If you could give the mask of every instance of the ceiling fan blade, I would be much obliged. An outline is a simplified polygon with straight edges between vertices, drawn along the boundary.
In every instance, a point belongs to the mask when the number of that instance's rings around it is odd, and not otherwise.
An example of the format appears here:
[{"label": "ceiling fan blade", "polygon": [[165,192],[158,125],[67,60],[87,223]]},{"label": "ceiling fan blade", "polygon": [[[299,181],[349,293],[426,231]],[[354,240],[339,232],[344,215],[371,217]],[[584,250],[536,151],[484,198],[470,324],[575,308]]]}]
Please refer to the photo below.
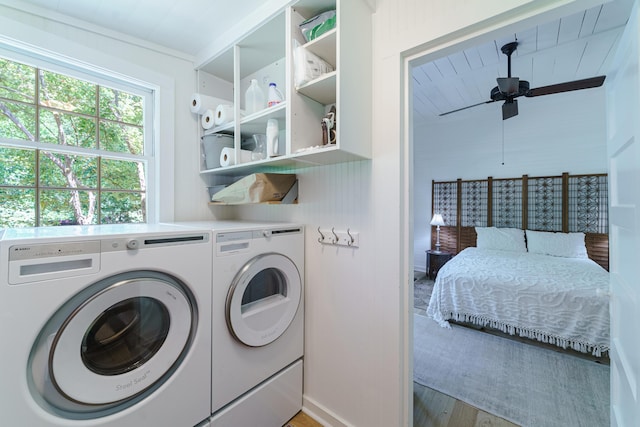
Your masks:
[{"label": "ceiling fan blade", "polygon": [[454,110],[439,114],[439,116],[442,116],[457,112],[474,107],[481,105],[491,103],[496,101],[494,100],[490,100],[471,105]]},{"label": "ceiling fan blade", "polygon": [[553,94],[577,90],[599,87],[603,84],[606,76],[599,76],[595,77],[572,81],[541,87],[530,89],[528,93],[524,96],[531,97]]}]

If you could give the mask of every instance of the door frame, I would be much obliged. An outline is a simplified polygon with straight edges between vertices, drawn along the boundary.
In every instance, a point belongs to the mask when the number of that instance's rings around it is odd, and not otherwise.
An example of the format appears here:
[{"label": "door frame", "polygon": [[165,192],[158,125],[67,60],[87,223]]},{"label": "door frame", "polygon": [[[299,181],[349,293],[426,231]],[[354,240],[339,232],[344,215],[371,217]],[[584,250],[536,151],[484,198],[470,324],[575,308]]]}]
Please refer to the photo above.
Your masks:
[{"label": "door frame", "polygon": [[404,293],[399,300],[405,309],[401,323],[404,352],[402,356],[404,384],[402,399],[402,408],[407,427],[413,425],[413,293],[414,259],[413,214],[414,183],[413,150],[414,145],[413,134],[413,113],[412,108],[413,80],[410,72],[414,66],[430,62],[448,55],[516,31],[568,15],[607,2],[590,0],[589,2],[576,2],[552,6],[543,5],[533,10],[529,7],[522,7],[500,20],[480,23],[476,26],[451,33],[436,40],[419,45],[400,53],[400,112],[399,116],[400,136],[400,192],[401,196],[399,229],[401,240],[400,272],[405,282]]},{"label": "door frame", "polygon": [[[610,265],[610,294],[611,346],[610,417],[612,426],[629,426],[640,418],[640,398],[638,394],[638,370],[637,352],[640,347],[637,342],[635,328],[640,318],[638,309],[640,292],[637,288],[637,277],[640,267],[632,261],[640,246],[640,233],[638,229],[640,212],[640,197],[637,190],[633,190],[634,180],[640,174],[638,139],[640,135],[640,127],[637,123],[637,117],[640,107],[637,96],[640,91],[640,77],[637,72],[640,39],[638,35],[639,19],[639,0],[634,0],[630,18],[618,45],[613,64],[615,70],[607,86],[607,147],[609,179],[609,211],[610,255],[613,259]],[[636,70],[634,75],[630,70]]]}]

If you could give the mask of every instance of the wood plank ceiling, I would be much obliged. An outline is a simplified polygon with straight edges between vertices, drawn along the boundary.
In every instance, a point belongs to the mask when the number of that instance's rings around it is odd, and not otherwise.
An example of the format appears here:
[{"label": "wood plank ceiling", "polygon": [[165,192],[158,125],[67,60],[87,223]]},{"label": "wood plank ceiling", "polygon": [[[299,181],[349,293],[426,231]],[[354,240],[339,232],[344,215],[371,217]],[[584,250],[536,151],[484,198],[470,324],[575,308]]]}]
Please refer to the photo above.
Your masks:
[{"label": "wood plank ceiling", "polygon": [[[504,44],[517,40],[519,45],[512,57],[512,76],[528,81],[533,88],[606,74],[616,45],[629,16],[629,2],[615,1],[596,7],[470,48],[413,68],[413,92],[414,124],[418,125],[439,120],[440,114],[490,100],[490,91],[497,85],[496,77],[507,77],[507,58],[500,50]],[[503,102],[496,102],[485,108],[499,109]]]}]

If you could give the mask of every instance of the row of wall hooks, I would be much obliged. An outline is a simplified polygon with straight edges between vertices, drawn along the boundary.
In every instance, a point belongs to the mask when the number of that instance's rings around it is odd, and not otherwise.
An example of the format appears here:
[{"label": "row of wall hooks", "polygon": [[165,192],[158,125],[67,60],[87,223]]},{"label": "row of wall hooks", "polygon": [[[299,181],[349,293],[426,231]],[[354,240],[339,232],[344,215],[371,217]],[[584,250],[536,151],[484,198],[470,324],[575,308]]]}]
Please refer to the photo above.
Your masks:
[{"label": "row of wall hooks", "polygon": [[345,231],[341,230],[337,230],[333,227],[329,229],[318,227],[317,231],[319,235],[318,240],[319,243],[327,245],[332,245],[352,247],[359,247],[359,233],[351,231],[349,228]]}]

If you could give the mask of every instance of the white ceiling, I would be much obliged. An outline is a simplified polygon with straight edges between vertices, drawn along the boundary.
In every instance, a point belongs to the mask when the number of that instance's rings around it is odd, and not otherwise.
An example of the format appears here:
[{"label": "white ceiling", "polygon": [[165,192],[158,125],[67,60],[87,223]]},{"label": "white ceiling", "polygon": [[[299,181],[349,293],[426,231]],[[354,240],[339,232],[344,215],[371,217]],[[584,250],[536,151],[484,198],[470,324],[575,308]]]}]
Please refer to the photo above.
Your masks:
[{"label": "white ceiling", "polygon": [[[532,88],[605,74],[615,46],[630,13],[631,0],[616,0],[552,22],[503,36],[490,42],[461,51],[414,68],[414,122],[421,123],[438,120],[438,114],[490,100],[489,92],[496,84],[495,78],[507,76],[506,56],[500,52],[501,45],[517,39],[519,47],[512,57],[512,75],[528,81]],[[192,58],[205,49],[217,38],[234,27],[247,15],[266,4],[267,0],[110,0],[106,1],[84,0],[0,0],[0,4],[99,32],[115,32],[145,43],[165,48]],[[480,108],[500,108],[501,102],[496,102]],[[519,98],[520,103],[528,102],[526,98]]]},{"label": "white ceiling", "polygon": [[[484,44],[470,48],[413,68],[414,108],[414,122],[423,123],[444,120],[439,114],[491,100],[489,91],[497,85],[496,77],[507,77],[507,57],[500,50],[504,44],[517,40],[519,44],[517,50],[512,56],[512,76],[529,81],[531,89],[543,86],[602,75],[606,73],[618,40],[630,14],[630,1],[617,0],[607,4],[505,36]],[[447,115],[471,114],[475,108],[493,108],[500,111],[501,101]],[[520,104],[527,102],[527,98],[517,98]],[[564,95],[545,95],[544,99]]]},{"label": "white ceiling", "polygon": [[89,0],[0,0],[0,4],[67,23],[98,31],[102,29],[113,31],[178,52],[193,56],[207,47],[215,39],[230,29],[244,17],[264,5],[265,0],[109,0],[102,1]]}]

